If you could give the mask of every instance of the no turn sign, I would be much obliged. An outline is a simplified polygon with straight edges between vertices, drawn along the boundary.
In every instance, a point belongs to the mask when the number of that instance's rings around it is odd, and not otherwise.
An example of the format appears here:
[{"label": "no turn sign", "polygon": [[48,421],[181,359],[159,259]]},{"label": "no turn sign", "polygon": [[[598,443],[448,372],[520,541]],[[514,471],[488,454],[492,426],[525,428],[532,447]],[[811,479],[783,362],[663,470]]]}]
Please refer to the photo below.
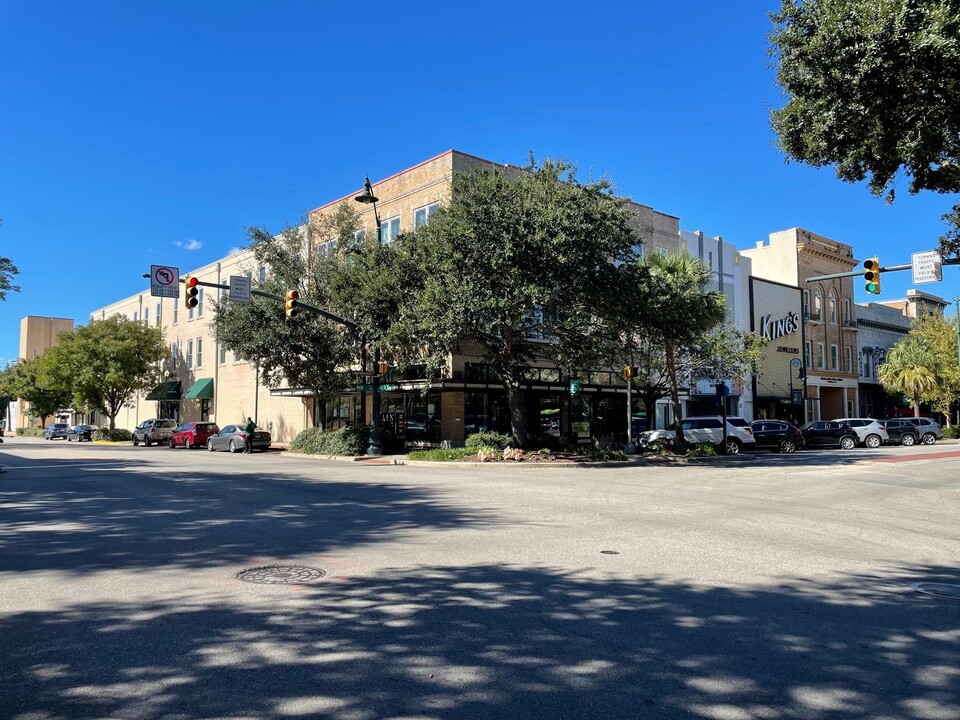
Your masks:
[{"label": "no turn sign", "polygon": [[162,297],[179,298],[179,268],[170,266],[151,265],[151,296],[158,297]]}]

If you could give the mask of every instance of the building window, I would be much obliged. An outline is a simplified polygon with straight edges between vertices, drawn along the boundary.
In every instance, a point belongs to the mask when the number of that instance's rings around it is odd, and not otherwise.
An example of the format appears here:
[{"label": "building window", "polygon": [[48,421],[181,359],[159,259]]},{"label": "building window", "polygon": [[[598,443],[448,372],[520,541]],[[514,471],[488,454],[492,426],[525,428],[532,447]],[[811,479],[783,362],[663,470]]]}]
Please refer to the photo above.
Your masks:
[{"label": "building window", "polygon": [[366,241],[366,228],[362,228],[357,230],[353,234],[353,242],[359,245]]},{"label": "building window", "polygon": [[143,320],[144,324],[149,324],[149,307],[143,309]]},{"label": "building window", "polygon": [[400,217],[399,215],[383,221],[381,227],[381,242],[386,243],[391,243],[400,235]]},{"label": "building window", "polygon": [[197,295],[198,303],[196,308],[197,312],[197,317],[202,317],[203,315],[204,293],[204,289],[201,287],[198,292],[198,297]]},{"label": "building window", "polygon": [[177,342],[173,342],[171,348],[172,365],[174,372],[177,368],[179,347]]},{"label": "building window", "polygon": [[817,342],[817,369],[824,369],[825,353],[824,343]]},{"label": "building window", "polygon": [[844,320],[847,325],[852,323],[850,299],[846,298],[844,301]]},{"label": "building window", "polygon": [[137,322],[139,319],[138,312],[133,312],[133,316],[132,318],[133,322]]},{"label": "building window", "polygon": [[186,358],[186,369],[192,369],[193,365],[193,350],[194,342],[192,339],[188,341],[187,345]]},{"label": "building window", "polygon": [[196,367],[198,368],[202,367],[202,338],[197,338],[196,343]]},{"label": "building window", "polygon": [[426,224],[431,216],[441,207],[439,201],[414,210],[414,229],[418,228],[422,225]]},{"label": "building window", "polygon": [[852,374],[852,349],[849,345],[845,349],[845,371]]},{"label": "building window", "polygon": [[179,307],[178,301],[175,297],[173,300],[173,315],[172,324],[175,325],[178,323]]},{"label": "building window", "polygon": [[808,290],[804,290],[802,295],[803,311],[805,316],[809,316],[810,310],[810,291]]},{"label": "building window", "polygon": [[829,298],[829,306],[830,320],[831,324],[836,325],[837,323],[837,304],[836,297],[832,291],[831,292]]},{"label": "building window", "polygon": [[818,321],[822,319],[822,309],[823,301],[822,294],[818,288],[814,300],[814,311],[812,319]]},{"label": "building window", "polygon": [[839,353],[837,345],[831,345],[831,370],[839,370]]},{"label": "building window", "polygon": [[872,348],[865,348],[863,352],[863,378],[872,378],[873,372],[873,358],[874,352]]},{"label": "building window", "polygon": [[220,365],[226,365],[226,356],[227,350],[224,344],[220,342],[219,347],[219,356],[218,361]]},{"label": "building window", "polygon": [[805,366],[808,370],[813,367],[812,358],[812,343],[809,341],[805,341]]},{"label": "building window", "polygon": [[316,244],[316,252],[318,256],[326,256],[332,254],[336,246],[336,239],[332,239]]},{"label": "building window", "polygon": [[161,320],[161,303],[157,301],[156,305],[155,320],[155,325],[159,327]]},{"label": "building window", "polygon": [[259,283],[262,285],[266,282],[266,270],[265,266],[260,266],[258,271],[258,275]]}]

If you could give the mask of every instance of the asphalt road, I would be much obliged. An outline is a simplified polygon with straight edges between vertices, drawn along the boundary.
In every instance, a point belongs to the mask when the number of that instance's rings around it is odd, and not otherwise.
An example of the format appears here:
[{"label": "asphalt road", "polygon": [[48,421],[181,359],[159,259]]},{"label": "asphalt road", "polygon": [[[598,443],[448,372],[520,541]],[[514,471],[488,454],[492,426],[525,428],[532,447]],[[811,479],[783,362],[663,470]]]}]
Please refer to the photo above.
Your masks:
[{"label": "asphalt road", "polygon": [[[911,718],[960,719],[960,600],[921,594],[912,583],[960,584],[960,445],[719,458],[687,465],[634,464],[627,467],[423,466],[330,462],[275,453],[247,455],[13,438],[0,451],[0,596],[0,718],[51,720],[55,718],[554,718]],[[238,573],[269,565],[323,570],[323,577],[294,573],[300,584],[261,584],[237,580]]]}]

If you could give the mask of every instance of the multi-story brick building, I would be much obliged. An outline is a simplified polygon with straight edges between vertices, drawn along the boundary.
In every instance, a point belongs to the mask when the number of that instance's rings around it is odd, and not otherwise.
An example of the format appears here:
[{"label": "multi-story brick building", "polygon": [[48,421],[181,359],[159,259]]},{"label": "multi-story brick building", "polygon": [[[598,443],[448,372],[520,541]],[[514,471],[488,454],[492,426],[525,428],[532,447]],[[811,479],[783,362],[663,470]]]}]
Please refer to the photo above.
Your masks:
[{"label": "multi-story brick building", "polygon": [[849,272],[857,266],[852,247],[800,228],[770,233],[769,241],[759,241],[756,247],[741,253],[751,260],[753,276],[800,288],[803,312],[803,355],[805,416],[807,421],[855,416],[858,409],[857,327],[854,312],[854,277],[847,277],[823,281],[807,282],[808,277]]},{"label": "multi-story brick building", "polygon": [[[73,330],[74,322],[71,318],[55,318],[35,316],[28,316],[21,319],[18,360],[28,360],[39,356],[55,345],[59,334]],[[6,418],[8,430],[22,427],[39,426],[39,419],[31,417],[29,405],[18,401],[9,403]],[[70,419],[69,409],[65,408],[66,413],[59,419]]]}]

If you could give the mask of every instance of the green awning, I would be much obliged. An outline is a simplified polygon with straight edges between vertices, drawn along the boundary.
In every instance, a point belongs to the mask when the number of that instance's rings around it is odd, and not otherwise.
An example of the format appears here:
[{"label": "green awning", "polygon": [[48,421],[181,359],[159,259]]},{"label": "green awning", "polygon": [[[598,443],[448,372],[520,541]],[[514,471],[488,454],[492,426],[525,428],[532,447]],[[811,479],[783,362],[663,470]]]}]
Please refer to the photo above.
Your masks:
[{"label": "green awning", "polygon": [[183,399],[213,399],[213,378],[205,378],[196,381],[183,396]]},{"label": "green awning", "polygon": [[180,400],[181,384],[179,380],[169,380],[159,385],[147,395],[145,399],[149,401],[163,401]]}]

